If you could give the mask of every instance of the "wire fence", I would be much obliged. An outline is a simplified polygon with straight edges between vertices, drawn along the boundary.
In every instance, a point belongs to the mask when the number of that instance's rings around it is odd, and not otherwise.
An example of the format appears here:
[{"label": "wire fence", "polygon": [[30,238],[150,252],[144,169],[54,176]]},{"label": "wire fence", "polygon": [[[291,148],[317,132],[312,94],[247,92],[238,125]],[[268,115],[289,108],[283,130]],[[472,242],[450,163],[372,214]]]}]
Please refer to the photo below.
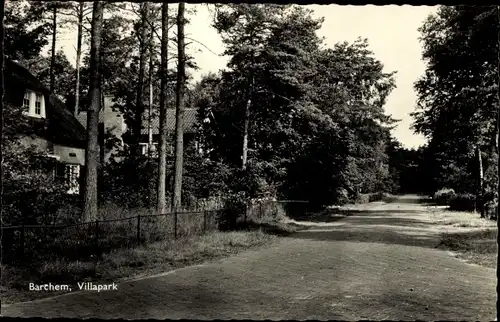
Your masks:
[{"label": "wire fence", "polygon": [[294,219],[306,217],[310,210],[310,205],[308,201],[298,200],[255,200],[249,203],[247,207],[245,219],[260,221],[266,218],[281,218],[284,216]]},{"label": "wire fence", "polygon": [[[131,248],[164,240],[183,238],[219,230],[222,216],[226,208],[212,210],[184,211],[150,215],[140,215],[122,218],[56,226],[26,225],[1,227],[2,239],[2,263],[14,266],[35,266],[47,261],[55,260],[74,261],[98,261],[102,255],[120,249]],[[236,219],[247,222],[251,221],[258,222],[266,218],[278,218],[282,216],[295,217],[299,214],[306,214],[308,202],[302,201],[290,201],[258,200],[247,205],[246,210]]]},{"label": "wire fence", "polygon": [[153,215],[141,215],[125,218],[88,222],[70,225],[50,226],[35,225],[5,226],[1,228],[2,234],[2,263],[7,264],[24,266],[49,260],[62,259],[69,261],[83,261],[96,260],[104,253],[108,253],[118,249],[137,247],[141,245],[163,240],[180,238],[201,234],[218,229],[217,225],[221,210],[205,210],[203,211],[187,211]]}]

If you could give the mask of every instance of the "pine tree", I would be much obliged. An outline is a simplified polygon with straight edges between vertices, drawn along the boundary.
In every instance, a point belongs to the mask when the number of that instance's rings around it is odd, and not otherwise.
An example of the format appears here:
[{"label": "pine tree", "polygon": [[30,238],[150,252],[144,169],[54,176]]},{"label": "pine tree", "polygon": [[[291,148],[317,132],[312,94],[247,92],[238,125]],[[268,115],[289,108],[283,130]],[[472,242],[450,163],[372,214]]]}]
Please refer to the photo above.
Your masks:
[{"label": "pine tree", "polygon": [[89,95],[91,103],[87,113],[87,145],[85,157],[85,186],[84,193],[83,216],[86,221],[91,221],[96,219],[98,214],[97,197],[97,169],[99,160],[98,125],[99,119],[100,101],[100,79],[99,75],[100,63],[101,31],[102,32],[104,2],[100,1],[96,1],[93,5],[92,25],[91,34],[90,67],[90,73],[91,79]]}]

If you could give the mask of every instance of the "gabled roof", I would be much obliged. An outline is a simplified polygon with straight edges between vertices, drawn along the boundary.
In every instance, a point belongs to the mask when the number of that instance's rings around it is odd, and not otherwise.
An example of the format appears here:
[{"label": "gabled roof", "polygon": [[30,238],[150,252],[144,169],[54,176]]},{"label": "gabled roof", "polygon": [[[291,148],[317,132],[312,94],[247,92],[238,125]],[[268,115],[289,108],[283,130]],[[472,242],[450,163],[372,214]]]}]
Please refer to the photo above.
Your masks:
[{"label": "gabled roof", "polygon": [[[108,125],[112,123],[116,126],[118,126],[117,122],[125,122],[120,112],[114,112],[112,108],[114,104],[112,96],[104,96],[104,105],[99,114],[99,122]],[[195,133],[197,129],[197,108],[185,108],[184,113],[184,133]],[[167,108],[167,132],[174,133],[176,124],[176,110],[172,108]],[[159,134],[159,114],[158,107],[153,107],[152,120],[152,129],[153,135]],[[147,107],[143,115],[141,135],[148,135],[149,117],[149,111]],[[81,111],[76,117],[81,124],[86,128],[87,116],[86,111]]]},{"label": "gabled roof", "polygon": [[[105,113],[103,113],[103,110],[111,110],[111,105],[112,107],[113,103],[110,97],[106,96],[104,98],[104,106],[100,107],[102,108],[99,112],[99,123],[101,123],[105,121]],[[76,115],[76,119],[86,128],[87,126],[87,111],[80,111],[78,115]]]},{"label": "gabled roof", "polygon": [[[195,133],[197,129],[197,108],[185,108],[184,113],[184,133]],[[167,132],[171,133],[175,133],[176,121],[176,110],[168,107],[167,112]],[[153,136],[159,134],[159,111],[155,110],[152,114],[152,119],[151,123]],[[141,134],[146,135],[148,134],[149,120],[148,110],[145,111],[143,118]]]},{"label": "gabled roof", "polygon": [[5,90],[5,101],[16,106],[21,106],[25,90],[31,90],[42,93],[45,96],[46,128],[35,133],[54,143],[69,146],[85,148],[86,136],[86,130],[72,114],[62,101],[58,98],[21,64],[6,58],[4,68]]}]

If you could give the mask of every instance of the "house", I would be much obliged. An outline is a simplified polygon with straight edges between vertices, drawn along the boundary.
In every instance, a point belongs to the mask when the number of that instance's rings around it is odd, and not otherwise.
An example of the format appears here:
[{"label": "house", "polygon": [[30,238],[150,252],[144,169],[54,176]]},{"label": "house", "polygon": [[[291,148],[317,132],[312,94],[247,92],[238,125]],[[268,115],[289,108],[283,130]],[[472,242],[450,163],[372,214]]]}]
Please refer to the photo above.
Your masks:
[{"label": "house", "polygon": [[[151,114],[151,132],[150,129],[150,120],[148,111],[143,116],[140,145],[141,147],[141,151],[143,155],[148,155],[148,150],[151,141],[151,153],[153,157],[157,157],[159,137],[159,113],[158,108],[154,108]],[[192,146],[199,152],[199,146],[196,134],[197,134],[197,108],[186,108],[184,111],[184,134],[183,139],[185,148]],[[172,108],[167,108],[167,136],[168,134],[167,154],[173,155],[175,144],[173,141],[173,137],[175,133],[176,123],[176,110]]]},{"label": "house", "polygon": [[23,107],[23,114],[28,118],[32,134],[21,134],[20,143],[29,146],[35,145],[39,149],[45,152],[47,156],[54,159],[54,166],[52,170],[55,178],[62,180],[69,185],[68,194],[78,194],[80,190],[80,174],[85,162],[86,133],[85,129],[72,114],[61,100],[52,93],[32,74],[20,64],[6,58],[4,68],[5,91],[4,100],[5,105]]},{"label": "house", "polygon": [[[126,125],[125,119],[121,113],[114,108],[113,96],[108,95],[104,95],[101,108],[99,115],[99,137],[101,156],[101,162],[108,162],[115,152],[125,144],[130,144],[132,141]],[[151,140],[151,154],[153,158],[157,156],[159,137],[159,114],[158,107],[154,107],[151,114],[151,131],[149,131],[149,112],[147,109],[143,115],[140,146],[142,155],[148,156],[149,151],[149,143]],[[199,150],[199,147],[196,135],[197,131],[197,108],[186,108],[184,112],[184,147],[191,146]],[[176,120],[176,111],[172,108],[167,108],[167,125],[168,147],[167,154],[173,155],[174,151],[174,147],[173,136],[175,132]],[[86,128],[87,124],[87,116],[86,111],[80,111],[76,117],[81,124]],[[118,141],[118,145],[109,148],[106,143],[106,138],[115,137]]]},{"label": "house", "polygon": [[[103,97],[101,109],[99,113],[99,139],[101,162],[104,163],[108,162],[113,155],[119,148],[123,146],[123,140],[122,136],[126,132],[127,128],[124,117],[120,112],[113,109],[114,104],[112,100],[113,96],[105,95]],[[87,111],[80,111],[76,118],[85,129],[87,126]],[[113,138],[117,140],[118,145],[109,146],[106,144],[109,138]]]}]

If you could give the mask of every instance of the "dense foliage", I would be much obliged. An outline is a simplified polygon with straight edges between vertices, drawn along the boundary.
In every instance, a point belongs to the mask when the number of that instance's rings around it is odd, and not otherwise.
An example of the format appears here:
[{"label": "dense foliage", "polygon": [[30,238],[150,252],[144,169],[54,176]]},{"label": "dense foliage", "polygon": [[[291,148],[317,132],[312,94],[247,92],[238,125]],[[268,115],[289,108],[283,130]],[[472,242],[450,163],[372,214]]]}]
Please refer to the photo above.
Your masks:
[{"label": "dense foliage", "polygon": [[[417,110],[413,115],[415,120],[414,125],[416,131],[425,135],[429,141],[426,151],[428,159],[429,193],[442,188],[452,188],[458,193],[469,193],[480,196],[484,194],[485,202],[492,202],[497,180],[495,144],[496,124],[496,114],[499,107],[497,95],[498,85],[497,71],[498,55],[497,32],[498,21],[495,7],[462,5],[450,7],[441,6],[436,15],[431,15],[420,29],[424,46],[423,56],[427,64],[425,74],[415,85],[419,98]],[[480,168],[481,164],[484,172],[484,191],[480,191]]]},{"label": "dense foliage", "polygon": [[[68,189],[64,182],[54,179],[54,171],[55,164],[52,159],[46,157],[45,152],[37,148],[30,139],[33,135],[32,127],[27,118],[23,117],[22,110],[18,107],[7,105],[4,112],[3,151],[4,157],[3,161],[4,173],[3,180],[4,192],[2,196],[4,209],[3,208],[2,224],[8,225],[33,224],[54,224],[70,222],[78,218],[71,210],[71,204],[75,202],[74,198],[66,193]],[[61,212],[63,206],[68,206],[65,213]],[[48,186],[47,182],[53,182]]]},{"label": "dense foliage", "polygon": [[[183,200],[227,196],[228,204],[241,205],[254,198],[276,198],[308,200],[319,206],[354,201],[363,193],[412,191],[411,178],[421,165],[422,153],[403,149],[389,134],[395,122],[384,110],[386,99],[395,86],[394,72],[386,73],[382,63],[374,57],[367,40],[360,39],[352,43],[343,42],[326,49],[317,32],[323,21],[313,17],[310,11],[297,5],[215,5],[213,25],[222,37],[229,60],[226,70],[205,76],[187,90],[187,107],[199,108],[199,129],[197,137],[201,151],[186,147],[184,162]],[[160,24],[159,5],[120,4],[106,3],[100,68],[102,92],[114,96],[115,108],[123,114],[130,131],[146,111],[151,78],[154,103],[160,100],[159,56]],[[48,84],[50,66],[55,72],[55,92],[65,99],[69,109],[73,111],[76,86],[76,69],[62,52],[57,53],[54,60],[41,54],[41,50],[51,39],[49,7],[23,1],[37,10],[20,9],[11,5],[6,12],[8,57],[20,59],[43,83]],[[149,207],[154,205],[157,169],[156,159],[132,157],[131,148],[126,144],[109,163],[100,165],[98,190],[101,203],[110,202],[126,207]],[[87,47],[82,53],[80,76],[80,109],[88,107],[89,69],[89,53]],[[170,48],[167,92],[167,107],[175,106],[175,88],[176,66],[170,62],[175,60],[176,41],[172,38],[169,43]],[[243,140],[245,121],[248,121],[248,162],[242,167]],[[167,157],[167,186],[172,185],[172,154]],[[76,6],[60,7],[61,14],[73,15]],[[188,73],[197,66],[191,56],[187,58]],[[88,48],[88,30],[85,26],[83,37]],[[39,21],[40,26],[28,27],[30,21]],[[61,21],[67,26],[77,27],[73,22]],[[175,19],[171,18],[169,27],[175,27]],[[7,150],[14,157],[21,157],[13,151]],[[141,72],[141,52],[143,61]]]},{"label": "dense foliage", "polygon": [[249,166],[242,175],[248,179],[255,175],[255,180],[239,187],[252,197],[275,196],[291,199],[304,199],[322,205],[353,200],[359,193],[389,190],[391,178],[386,150],[390,137],[389,131],[394,122],[384,111],[385,100],[394,87],[393,73],[384,73],[382,64],[374,58],[366,40],[360,40],[352,44],[342,43],[323,50],[321,40],[315,33],[321,26],[321,20],[314,19],[309,11],[299,7],[259,6],[225,6],[218,11],[215,26],[223,37],[227,49],[225,53],[232,56],[226,71],[205,77],[197,86],[199,95],[196,102],[200,110],[206,146],[212,159],[221,159],[236,168],[241,164],[243,122],[245,106],[251,101],[249,124]]}]

